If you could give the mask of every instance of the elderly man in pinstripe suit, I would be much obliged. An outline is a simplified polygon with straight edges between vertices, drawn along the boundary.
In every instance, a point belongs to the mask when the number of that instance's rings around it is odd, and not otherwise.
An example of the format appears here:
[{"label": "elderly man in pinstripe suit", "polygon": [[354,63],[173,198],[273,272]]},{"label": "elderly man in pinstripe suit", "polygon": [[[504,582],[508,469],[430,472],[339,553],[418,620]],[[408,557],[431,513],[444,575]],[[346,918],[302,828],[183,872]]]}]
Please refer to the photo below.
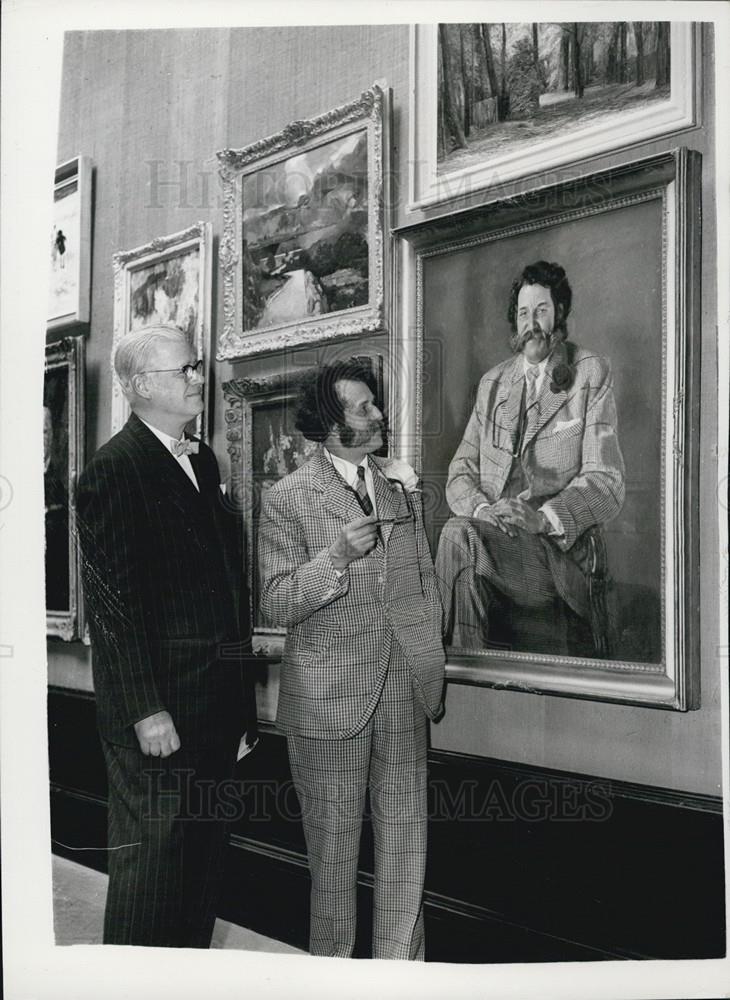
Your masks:
[{"label": "elderly man in pinstripe suit", "polygon": [[217,462],[209,447],[183,434],[185,426],[203,410],[203,374],[185,335],[173,328],[153,327],[123,338],[115,356],[115,368],[133,412],[124,428],[97,452],[79,479],[77,504],[78,534],[83,556],[83,585],[89,613],[97,713],[109,784],[109,880],[104,929],[104,943],[168,946],[207,947],[211,938],[220,883],[231,788],[223,795],[222,783],[232,779],[240,740],[252,705],[244,703],[243,656],[248,650],[248,602],[238,557],[236,518],[223,504]]},{"label": "elderly man in pinstripe suit", "polygon": [[563,607],[580,622],[593,622],[587,570],[591,560],[589,531],[618,515],[624,500],[624,464],[619,444],[611,367],[606,358],[568,342],[566,323],[573,296],[563,267],[542,260],[526,267],[513,285],[508,313],[514,356],[488,371],[480,381],[476,401],[462,440],[449,467],[446,496],[454,515],[443,528],[435,561],[446,611],[446,637],[456,646],[477,648],[493,643],[536,652],[566,653],[567,625],[563,633],[556,627]]},{"label": "elderly man in pinstripe suit", "polygon": [[422,960],[424,953],[422,902],[426,849],[426,768],[427,720],[440,714],[444,673],[440,600],[411,467],[372,457],[383,445],[384,425],[370,372],[354,363],[341,363],[321,368],[304,387],[296,425],[306,437],[322,445],[306,464],[277,483],[266,496],[259,532],[262,611],[271,623],[286,627],[277,723],[287,735],[290,763],[301,806],[312,877],[310,951],[316,955],[350,957],[354,949],[358,853],[366,793],[370,793],[375,849],[373,957]]}]

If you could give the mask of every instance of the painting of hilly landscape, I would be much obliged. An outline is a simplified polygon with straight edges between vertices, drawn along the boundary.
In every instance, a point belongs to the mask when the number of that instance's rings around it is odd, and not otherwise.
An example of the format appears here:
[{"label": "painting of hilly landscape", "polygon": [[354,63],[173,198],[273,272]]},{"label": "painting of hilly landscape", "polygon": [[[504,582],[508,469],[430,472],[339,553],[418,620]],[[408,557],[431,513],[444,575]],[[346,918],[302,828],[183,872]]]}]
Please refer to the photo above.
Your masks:
[{"label": "painting of hilly landscape", "polygon": [[456,170],[545,140],[565,136],[579,128],[602,124],[612,116],[670,100],[670,22],[638,22],[439,24],[438,29],[438,108],[437,151],[439,172]]},{"label": "painting of hilly landscape", "polygon": [[369,303],[367,131],[363,129],[255,171],[243,178],[243,331],[293,323]]}]

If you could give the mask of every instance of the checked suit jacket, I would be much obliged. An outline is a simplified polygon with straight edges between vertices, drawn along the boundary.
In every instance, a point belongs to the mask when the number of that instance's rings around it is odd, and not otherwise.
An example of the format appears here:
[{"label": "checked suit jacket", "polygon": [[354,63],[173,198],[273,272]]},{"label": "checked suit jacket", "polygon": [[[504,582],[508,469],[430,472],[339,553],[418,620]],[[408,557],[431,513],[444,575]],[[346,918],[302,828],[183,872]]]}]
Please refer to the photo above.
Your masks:
[{"label": "checked suit jacket", "polygon": [[392,641],[399,642],[410,669],[413,687],[428,717],[435,718],[440,713],[444,678],[444,652],[441,638],[442,610],[435,574],[423,524],[419,494],[407,496],[387,479],[371,455],[378,518],[403,518],[405,523],[381,526],[381,538],[374,550],[351,563],[339,577],[327,553],[345,523],[363,516],[357,500],[320,449],[307,463],[277,483],[265,497],[259,532],[262,612],[269,622],[287,629],[282,665],[277,723],[283,732],[325,739],[345,739],[361,731],[376,707],[386,675]]},{"label": "checked suit jacket", "polygon": [[225,505],[216,458],[204,443],[190,458],[200,488],[199,493],[173,456],[134,413],[121,431],[97,452],[80,477],[77,492],[77,535],[81,546],[83,587],[89,612],[98,725],[104,738],[124,746],[137,746],[133,724],[163,709],[170,713],[184,746],[204,745],[243,734],[252,707],[244,689],[243,659],[250,651],[248,595],[243,577],[236,517]]},{"label": "checked suit jacket", "polygon": [[[546,551],[559,592],[570,602],[570,575],[566,570],[563,554],[581,566],[585,557],[581,539],[588,528],[606,523],[620,512],[625,496],[625,471],[617,433],[617,419],[610,365],[606,358],[567,342],[558,345],[549,357],[536,405],[536,417],[520,440],[521,403],[525,379],[521,353],[489,370],[480,381],[475,404],[461,442],[449,467],[446,496],[453,513],[471,518],[481,502],[495,503],[502,495],[513,471],[513,462],[519,461],[526,489],[521,495],[535,510],[546,503],[562,522],[564,536],[549,540]],[[557,366],[570,373],[566,381],[553,382]]]}]

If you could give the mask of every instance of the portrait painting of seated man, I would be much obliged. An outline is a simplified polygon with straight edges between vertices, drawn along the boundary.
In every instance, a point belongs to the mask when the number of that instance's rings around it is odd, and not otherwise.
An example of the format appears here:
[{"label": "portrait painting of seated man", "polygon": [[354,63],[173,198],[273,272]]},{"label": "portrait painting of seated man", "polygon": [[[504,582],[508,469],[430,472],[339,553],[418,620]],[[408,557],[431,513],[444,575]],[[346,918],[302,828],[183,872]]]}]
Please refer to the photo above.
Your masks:
[{"label": "portrait painting of seated man", "polygon": [[491,648],[561,655],[610,657],[611,635],[605,596],[608,578],[603,526],[619,514],[625,498],[625,470],[619,439],[612,370],[608,357],[583,347],[569,336],[572,290],[563,266],[540,260],[525,267],[513,283],[506,314],[512,331],[510,356],[486,372],[479,382],[474,407],[448,470],[445,493],[451,515],[439,538],[436,566],[444,604],[446,641],[453,646],[473,650]]}]

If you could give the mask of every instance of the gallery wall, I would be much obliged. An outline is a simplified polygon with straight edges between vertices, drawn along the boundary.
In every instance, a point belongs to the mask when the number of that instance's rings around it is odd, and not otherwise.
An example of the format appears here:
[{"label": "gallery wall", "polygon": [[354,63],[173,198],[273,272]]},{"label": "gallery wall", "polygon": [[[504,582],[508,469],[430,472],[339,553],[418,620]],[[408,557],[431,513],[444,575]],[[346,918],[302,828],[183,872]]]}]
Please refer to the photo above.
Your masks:
[{"label": "gallery wall", "polygon": [[[87,346],[86,447],[88,456],[109,437],[112,387],[110,364],[113,314],[112,255],[202,221],[212,222],[216,253],[223,221],[214,151],[244,145],[279,130],[292,120],[310,117],[352,99],[377,80],[393,88],[394,223],[414,223],[422,216],[406,211],[409,34],[407,26],[374,26],[71,33],[65,44],[58,162],[82,153],[91,157],[95,170],[91,315]],[[702,646],[701,706],[697,711],[681,713],[454,684],[449,685],[446,717],[432,732],[433,748],[711,795],[720,793],[720,655],[710,637]],[[703,632],[713,637],[717,623],[716,448],[715,296],[712,144],[711,37],[704,37],[704,125],[681,136],[642,145],[641,156],[683,144],[703,154],[703,284],[700,502],[713,512],[704,522],[701,549]],[[281,358],[266,357],[244,364],[214,364],[208,387],[213,401],[211,441],[225,475],[228,464],[221,384],[230,377],[259,375],[281,370]],[[81,644],[48,641],[49,679],[53,684],[82,688],[90,685],[90,651]],[[357,343],[358,350],[388,354],[386,334]],[[636,149],[599,158],[596,168],[624,162],[637,155]],[[223,324],[218,282],[214,279],[213,336]],[[325,359],[328,350],[311,350],[305,360]]]}]

